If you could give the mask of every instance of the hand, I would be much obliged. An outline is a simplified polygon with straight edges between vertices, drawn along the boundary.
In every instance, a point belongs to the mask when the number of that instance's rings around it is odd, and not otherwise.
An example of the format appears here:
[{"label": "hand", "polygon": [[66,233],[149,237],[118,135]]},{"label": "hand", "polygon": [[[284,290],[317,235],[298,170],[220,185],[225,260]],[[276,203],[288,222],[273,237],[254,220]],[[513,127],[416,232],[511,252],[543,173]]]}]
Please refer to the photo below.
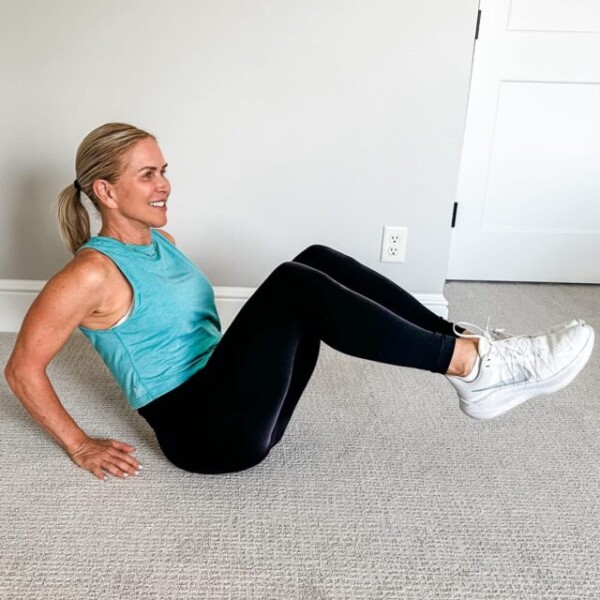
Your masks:
[{"label": "hand", "polygon": [[142,466],[130,453],[135,450],[132,446],[112,439],[105,439],[89,438],[72,453],[69,453],[71,459],[79,466],[89,471],[99,478],[105,481],[108,479],[105,471],[117,477],[126,478],[130,475],[137,475]]}]

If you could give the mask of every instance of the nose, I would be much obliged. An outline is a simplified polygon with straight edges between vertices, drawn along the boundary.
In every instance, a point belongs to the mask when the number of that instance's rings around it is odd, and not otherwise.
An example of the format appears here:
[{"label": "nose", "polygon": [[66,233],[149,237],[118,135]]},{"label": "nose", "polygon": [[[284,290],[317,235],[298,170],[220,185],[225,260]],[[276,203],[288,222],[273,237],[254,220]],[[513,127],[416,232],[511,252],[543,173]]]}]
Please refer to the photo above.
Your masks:
[{"label": "nose", "polygon": [[158,191],[165,191],[169,194],[171,188],[169,179],[167,178],[165,174],[161,174],[159,173],[158,177],[156,179],[157,184],[156,186]]}]

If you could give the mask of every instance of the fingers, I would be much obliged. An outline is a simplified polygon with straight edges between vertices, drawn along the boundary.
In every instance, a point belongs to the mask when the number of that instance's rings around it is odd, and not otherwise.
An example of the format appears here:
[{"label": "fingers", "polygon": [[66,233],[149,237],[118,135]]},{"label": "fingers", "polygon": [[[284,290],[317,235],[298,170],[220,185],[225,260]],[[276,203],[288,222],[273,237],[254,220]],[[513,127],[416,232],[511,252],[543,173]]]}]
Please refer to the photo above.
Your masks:
[{"label": "fingers", "polygon": [[104,481],[106,481],[108,478],[104,472],[100,469],[99,468],[95,468],[90,471],[96,476],[96,477]]},{"label": "fingers", "polygon": [[139,471],[134,470],[131,466],[126,466],[125,462],[117,463],[113,462],[108,464],[104,467],[103,467],[105,471],[114,476],[121,479],[127,479],[128,477],[138,475]]},{"label": "fingers", "polygon": [[113,456],[112,461],[113,465],[123,473],[130,475],[138,474],[139,470],[139,464],[136,460],[131,457],[127,456]]},{"label": "fingers", "polygon": [[139,475],[140,471],[142,467],[138,460],[130,455],[115,448],[109,448],[104,456],[101,465],[103,470],[116,477],[123,479],[133,476]]},{"label": "fingers", "polygon": [[135,449],[135,448],[125,443],[114,440],[110,440],[110,442],[114,448],[130,453],[136,450]]},{"label": "fingers", "polygon": [[132,474],[139,470],[140,464],[138,460],[134,457],[120,451],[114,448],[108,450],[108,452],[122,470]]},{"label": "fingers", "polygon": [[135,476],[139,475],[142,468],[142,466],[135,467],[125,461],[111,457],[104,463],[103,463],[101,468],[97,467],[90,469],[93,474],[97,476],[97,477],[105,481],[109,478],[105,475],[107,473],[121,479],[126,479],[131,476]]},{"label": "fingers", "polygon": [[88,445],[70,457],[79,465],[89,471],[100,480],[107,481],[107,474],[112,475],[121,479],[126,479],[131,476],[139,475],[142,466],[137,459],[129,454],[134,451],[134,447],[119,441],[113,440],[94,439]]}]

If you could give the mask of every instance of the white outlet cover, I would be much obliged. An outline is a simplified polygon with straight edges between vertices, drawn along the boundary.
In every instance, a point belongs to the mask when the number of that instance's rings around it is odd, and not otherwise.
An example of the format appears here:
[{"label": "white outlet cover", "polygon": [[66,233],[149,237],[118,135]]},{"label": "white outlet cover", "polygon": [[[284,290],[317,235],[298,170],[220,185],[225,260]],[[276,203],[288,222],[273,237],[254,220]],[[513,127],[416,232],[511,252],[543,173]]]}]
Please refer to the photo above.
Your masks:
[{"label": "white outlet cover", "polygon": [[384,226],[383,232],[380,262],[397,262],[402,263],[405,261],[408,227]]}]

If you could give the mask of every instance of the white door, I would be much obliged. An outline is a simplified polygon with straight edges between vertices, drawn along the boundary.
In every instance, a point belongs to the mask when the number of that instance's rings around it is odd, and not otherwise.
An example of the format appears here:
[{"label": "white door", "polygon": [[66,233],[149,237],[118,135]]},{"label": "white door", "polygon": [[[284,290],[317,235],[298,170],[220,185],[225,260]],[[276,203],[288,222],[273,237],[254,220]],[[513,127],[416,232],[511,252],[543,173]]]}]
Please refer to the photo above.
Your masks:
[{"label": "white door", "polygon": [[600,283],[600,0],[481,0],[480,36],[476,43],[464,145],[457,191],[455,226],[452,231],[448,279],[547,282]]}]

